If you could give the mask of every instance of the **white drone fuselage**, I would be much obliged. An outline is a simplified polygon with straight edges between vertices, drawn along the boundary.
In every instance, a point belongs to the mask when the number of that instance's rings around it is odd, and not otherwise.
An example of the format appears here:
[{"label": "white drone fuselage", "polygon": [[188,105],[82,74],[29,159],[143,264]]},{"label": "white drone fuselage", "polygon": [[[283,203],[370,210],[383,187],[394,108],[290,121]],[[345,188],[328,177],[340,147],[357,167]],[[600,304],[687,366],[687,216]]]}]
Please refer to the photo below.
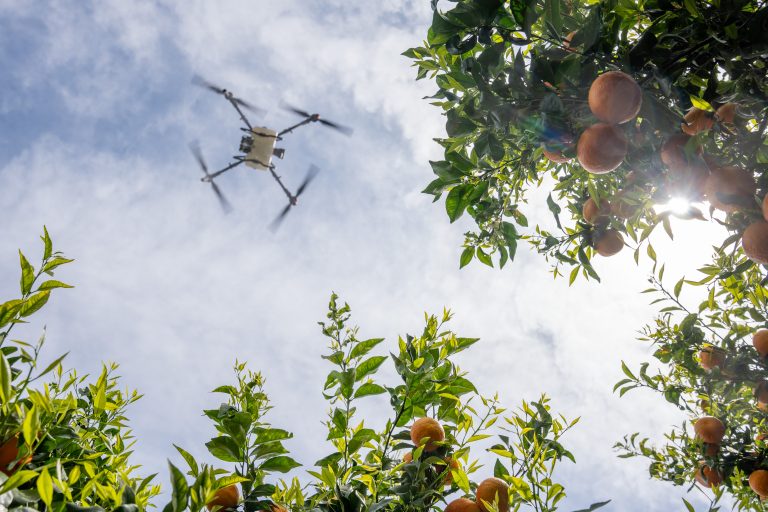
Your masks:
[{"label": "white drone fuselage", "polygon": [[271,129],[264,127],[254,127],[251,131],[251,135],[253,139],[250,151],[245,155],[246,163],[249,167],[259,170],[268,170],[272,160],[274,150],[276,145],[278,133]]}]

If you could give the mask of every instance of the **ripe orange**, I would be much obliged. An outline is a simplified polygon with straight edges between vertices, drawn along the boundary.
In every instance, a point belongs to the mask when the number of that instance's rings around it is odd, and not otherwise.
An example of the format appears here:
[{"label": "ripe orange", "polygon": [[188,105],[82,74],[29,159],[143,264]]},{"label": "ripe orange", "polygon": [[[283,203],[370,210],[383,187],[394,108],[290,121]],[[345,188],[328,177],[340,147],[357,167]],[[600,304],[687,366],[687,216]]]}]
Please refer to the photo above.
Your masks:
[{"label": "ripe orange", "polygon": [[560,151],[550,151],[543,147],[543,155],[548,159],[553,162],[558,163],[564,163],[570,160],[569,158],[564,156]]},{"label": "ripe orange", "polygon": [[413,461],[413,457],[412,452],[407,452],[403,457],[403,462],[408,463],[412,462]]},{"label": "ripe orange", "polygon": [[622,72],[616,71],[610,71],[599,76],[593,81],[588,94],[588,103],[593,114],[602,121],[613,124],[622,124],[636,117],[641,107],[642,99],[642,90],[632,77]]},{"label": "ripe orange", "polygon": [[762,410],[768,409],[768,381],[764,381],[759,383],[755,389],[754,394],[757,401],[758,407]]},{"label": "ripe orange", "polygon": [[460,467],[457,461],[450,457],[446,457],[444,460],[446,465],[437,464],[433,465],[439,474],[445,473],[444,480],[444,485],[451,485],[453,482],[453,477],[450,469],[456,470]]},{"label": "ripe orange", "polygon": [[269,508],[270,512],[288,512],[286,508],[281,505],[277,504],[273,502],[273,503],[270,504]]},{"label": "ripe orange", "polygon": [[762,205],[762,210],[763,216],[766,221],[768,221],[768,195],[767,195],[763,198]]},{"label": "ripe orange", "polygon": [[221,510],[235,509],[237,507],[239,500],[239,490],[236,484],[232,484],[219,489],[215,493],[214,497],[205,507],[210,511],[216,506],[221,507]]},{"label": "ripe orange", "polygon": [[597,219],[609,216],[611,212],[611,206],[607,200],[603,199],[600,203],[600,207],[598,207],[594,200],[590,197],[584,202],[582,209],[582,215],[585,221],[593,225]]},{"label": "ripe orange", "polygon": [[704,188],[707,197],[712,207],[730,213],[741,209],[751,201],[757,190],[757,186],[751,172],[734,166],[715,167],[705,181]]},{"label": "ripe orange", "polygon": [[628,143],[623,131],[614,125],[603,123],[597,123],[587,128],[581,135],[577,144],[577,157],[580,163],[587,171],[597,174],[601,174],[613,171],[621,164],[626,156],[628,148]]},{"label": "ripe orange", "polygon": [[614,255],[621,251],[624,245],[623,235],[615,229],[609,228],[600,235],[594,243],[594,247],[598,254],[602,256],[607,257]]},{"label": "ripe orange", "polygon": [[692,107],[684,117],[684,122],[681,127],[682,131],[687,134],[692,136],[698,134],[699,132],[711,129],[714,124],[714,119],[712,118],[710,113],[704,110]]},{"label": "ripe orange", "polygon": [[480,508],[489,512],[493,512],[493,507],[484,504],[485,501],[490,505],[497,503],[498,512],[506,512],[509,507],[509,496],[508,485],[503,480],[493,477],[484,480],[479,484],[476,490],[476,501]]},{"label": "ripe orange", "polygon": [[758,329],[753,335],[752,341],[753,345],[760,356],[764,358],[768,353],[768,329]]},{"label": "ripe orange", "polygon": [[[17,470],[31,461],[32,457],[30,454],[18,460],[19,452],[19,435],[17,434],[4,442],[0,447],[0,471],[1,471],[8,476],[12,475]],[[11,470],[8,466],[12,466]]]},{"label": "ripe orange", "polygon": [[697,438],[700,438],[703,442],[711,444],[720,444],[725,434],[725,425],[718,419],[711,416],[704,416],[695,421],[693,428]]},{"label": "ripe orange", "polygon": [[713,457],[717,455],[720,450],[720,446],[721,445],[704,443],[704,453],[709,457]]},{"label": "ripe orange", "polygon": [[768,497],[768,471],[763,469],[759,469],[752,472],[749,477],[749,485],[752,490],[762,498]]},{"label": "ripe orange", "polygon": [[703,463],[701,463],[697,469],[695,476],[695,480],[703,486],[709,488],[718,486],[722,483],[723,479],[722,473],[718,470],[710,467]]},{"label": "ripe orange", "polygon": [[[693,163],[686,153],[685,149],[691,137],[684,134],[675,134],[668,138],[661,147],[660,157],[663,163],[672,171],[686,171]],[[697,148],[696,153],[701,152]]]},{"label": "ripe orange", "polygon": [[433,451],[438,447],[436,443],[441,442],[445,439],[445,433],[440,423],[433,419],[428,417],[424,417],[415,421],[412,425],[410,431],[411,439],[414,444],[419,445],[422,439],[429,438],[429,440],[426,444],[424,450],[428,452]]},{"label": "ripe orange", "polygon": [[575,52],[577,50],[571,49],[570,44],[577,31],[572,31],[564,37],[562,43],[562,47],[567,51],[571,52]]},{"label": "ripe orange", "polygon": [[726,103],[719,107],[716,111],[716,117],[720,122],[727,123],[733,123],[735,119],[736,115],[736,103]]},{"label": "ripe orange", "polygon": [[706,346],[699,352],[700,366],[706,370],[710,370],[716,367],[722,368],[725,362],[726,356],[726,352],[718,347]]},{"label": "ripe orange", "polygon": [[747,257],[758,264],[768,264],[768,222],[761,220],[748,226],[742,235],[742,247]]},{"label": "ripe orange", "polygon": [[447,505],[444,512],[481,512],[481,510],[477,503],[469,499],[463,497],[454,500]]}]

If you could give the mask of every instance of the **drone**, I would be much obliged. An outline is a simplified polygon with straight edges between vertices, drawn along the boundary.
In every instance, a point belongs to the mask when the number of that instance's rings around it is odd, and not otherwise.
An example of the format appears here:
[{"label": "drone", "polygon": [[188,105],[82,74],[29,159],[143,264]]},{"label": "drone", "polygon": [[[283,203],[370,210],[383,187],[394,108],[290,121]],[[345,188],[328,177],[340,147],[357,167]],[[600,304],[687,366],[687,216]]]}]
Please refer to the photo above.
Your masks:
[{"label": "drone", "polygon": [[221,169],[210,173],[197,142],[190,143],[190,149],[203,172],[202,182],[210,184],[224,212],[230,212],[232,207],[214,180],[223,174],[243,164],[256,170],[269,171],[288,199],[288,203],[270,226],[273,231],[277,228],[292,207],[296,206],[300,197],[320,170],[315,165],[311,165],[304,179],[294,194],[289,190],[275,170],[274,158],[284,159],[285,149],[276,147],[278,142],[286,135],[303,126],[313,123],[318,123],[348,136],[352,134],[352,129],[320,117],[317,113],[313,114],[286,104],[281,106],[303,118],[300,122],[279,131],[264,127],[254,127],[245,114],[244,110],[263,115],[265,111],[235,96],[233,92],[213,84],[196,75],[191,82],[222,96],[234,107],[245,126],[240,128],[245,134],[241,139],[239,149],[240,154],[233,156],[233,161]]}]

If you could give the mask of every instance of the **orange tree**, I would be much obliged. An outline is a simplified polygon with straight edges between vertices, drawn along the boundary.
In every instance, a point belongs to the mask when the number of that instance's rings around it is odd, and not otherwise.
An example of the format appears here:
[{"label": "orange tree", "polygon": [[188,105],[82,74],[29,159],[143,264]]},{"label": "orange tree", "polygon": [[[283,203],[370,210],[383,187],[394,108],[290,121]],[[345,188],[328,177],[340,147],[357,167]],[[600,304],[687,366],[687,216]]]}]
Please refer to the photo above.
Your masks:
[{"label": "orange tree", "polygon": [[47,303],[53,290],[70,286],[51,277],[56,269],[71,261],[55,250],[46,229],[42,237],[43,247],[42,260],[37,270],[20,251],[20,297],[0,304],[0,505],[9,510],[68,510],[73,511],[102,509],[131,512],[146,508],[151,497],[159,493],[159,487],[151,484],[152,476],[144,478],[137,476],[129,460],[134,440],[126,424],[125,409],[140,397],[136,392],[119,390],[115,365],[105,366],[95,381],[74,371],[63,371],[61,356],[45,363],[42,357],[45,333],[34,343],[14,337],[14,327],[25,322]]},{"label": "orange tree", "polygon": [[[422,335],[401,337],[391,355],[373,355],[383,338],[359,339],[357,328],[349,326],[350,308],[332,295],[327,320],[320,325],[328,343],[328,351],[323,357],[333,366],[323,385],[323,395],[330,405],[326,428],[331,453],[314,463],[308,483],[297,477],[288,481],[270,476],[276,472],[288,472],[299,464],[287,454],[283,444],[292,434],[265,423],[263,415],[269,408],[260,374],[247,372],[242,364],[236,365],[238,384],[216,388],[229,397],[226,403],[206,413],[215,422],[219,435],[206,444],[213,456],[235,466],[228,472],[199,465],[186,451],[180,450],[189,467],[186,475],[172,466],[173,499],[164,510],[200,510],[205,504],[210,509],[283,512],[289,509],[333,512],[450,510],[467,512],[520,510],[555,511],[566,490],[552,479],[558,461],[574,458],[561,443],[561,438],[576,422],[552,413],[547,397],[524,403],[514,412],[505,411],[497,397],[483,397],[451,358],[479,340],[459,337],[444,327],[452,314],[445,310],[440,318],[428,315]],[[391,405],[391,417],[360,418],[357,405],[380,394],[379,403]],[[377,380],[375,375],[386,361],[392,362],[399,381],[389,386]],[[593,503],[587,510],[592,511],[608,503]],[[491,465],[482,465],[489,453],[494,459]]]},{"label": "orange tree", "polygon": [[[661,213],[654,206],[673,200],[697,203],[704,200],[727,217],[719,220],[735,234],[734,244],[749,225],[759,223],[745,242],[756,262],[768,263],[768,224],[764,224],[759,201],[765,194],[768,151],[766,144],[766,65],[763,57],[768,43],[768,8],[758,1],[726,0],[705,3],[698,0],[610,0],[581,2],[566,0],[462,0],[450,3],[433,0],[434,16],[424,45],[405,51],[418,70],[418,78],[432,77],[439,89],[431,99],[446,115],[446,137],[437,140],[444,147],[444,159],[431,163],[436,178],[423,190],[437,199],[445,194],[445,207],[451,223],[468,212],[477,228],[466,234],[460,261],[462,267],[475,258],[492,267],[495,258],[501,266],[514,257],[519,241],[525,240],[552,261],[556,276],[566,268],[571,282],[580,274],[597,279],[590,260],[595,253],[610,257],[628,244],[638,251],[659,224],[671,232],[668,215],[704,219],[702,209],[693,205]],[[524,208],[533,188],[548,189],[547,203],[557,229],[529,225]],[[649,245],[645,250],[655,260],[655,251]]]},{"label": "orange tree", "polygon": [[[359,339],[358,329],[348,326],[351,308],[332,295],[326,322],[320,322],[330,350],[323,356],[333,367],[321,389],[331,408],[326,423],[331,452],[313,465],[308,483],[297,477],[287,481],[276,476],[300,467],[283,444],[292,434],[265,421],[271,407],[261,374],[249,371],[244,363],[235,363],[236,382],[213,390],[227,397],[217,408],[203,411],[215,426],[216,434],[206,445],[217,465],[198,462],[188,451],[176,446],[187,466],[185,471],[170,463],[171,496],[163,512],[234,510],[284,512],[288,509],[333,512],[448,510],[452,512],[504,512],[511,510],[555,511],[565,495],[564,487],[552,479],[559,461],[574,458],[561,442],[562,436],[578,422],[553,413],[547,396],[521,404],[515,412],[503,409],[497,396],[483,397],[451,359],[479,340],[463,338],[444,328],[452,313],[427,317],[422,335],[401,337],[390,356],[372,355],[384,339]],[[136,512],[147,509],[161,488],[151,483],[155,475],[139,477],[130,461],[134,441],[127,427],[126,407],[141,396],[117,389],[116,365],[106,366],[95,381],[62,368],[63,355],[44,366],[40,365],[44,338],[35,344],[11,337],[15,328],[46,304],[53,289],[70,287],[55,279],[41,279],[71,260],[54,251],[47,230],[43,237],[43,259],[37,271],[21,253],[21,297],[0,305],[0,507],[13,511]],[[393,408],[391,415],[362,419],[356,409],[361,402],[378,395]],[[376,381],[376,374],[387,360],[394,366],[398,381],[389,386]],[[603,502],[591,505],[586,512],[605,506]]]},{"label": "orange tree", "polygon": [[[431,99],[447,116],[443,160],[430,163],[436,176],[423,192],[444,200],[451,222],[467,212],[477,227],[466,235],[460,266],[475,258],[493,267],[495,257],[501,267],[514,256],[520,240],[529,242],[552,263],[555,275],[567,274],[571,283],[580,275],[598,279],[591,260],[594,255],[611,256],[630,244],[638,261],[642,248],[654,263],[653,291],[660,292],[660,317],[645,329],[644,338],[655,344],[658,373],[651,372],[649,362],[633,371],[624,364],[625,379],[616,385],[620,394],[639,386],[654,389],[669,401],[689,411],[698,431],[681,428],[669,434],[670,444],[657,449],[633,434],[618,445],[624,456],[649,456],[651,475],[681,484],[715,485],[714,508],[726,490],[743,509],[760,508],[758,496],[768,495],[768,465],[763,436],[765,355],[748,344],[753,332],[766,327],[764,266],[768,261],[768,216],[766,62],[768,7],[757,1],[648,0],[594,1],[462,0],[450,3],[435,0],[433,21],[423,45],[405,52],[417,68],[417,78],[432,77],[439,89]],[[661,285],[664,269],[648,237],[660,224],[672,236],[669,215],[718,223],[730,231],[695,279],[681,279],[669,289]],[[542,189],[556,229],[544,227],[542,218],[531,228],[523,207],[536,188]],[[706,298],[698,309],[687,310],[679,298],[685,283],[697,285]],[[658,207],[674,201],[678,209]]]}]

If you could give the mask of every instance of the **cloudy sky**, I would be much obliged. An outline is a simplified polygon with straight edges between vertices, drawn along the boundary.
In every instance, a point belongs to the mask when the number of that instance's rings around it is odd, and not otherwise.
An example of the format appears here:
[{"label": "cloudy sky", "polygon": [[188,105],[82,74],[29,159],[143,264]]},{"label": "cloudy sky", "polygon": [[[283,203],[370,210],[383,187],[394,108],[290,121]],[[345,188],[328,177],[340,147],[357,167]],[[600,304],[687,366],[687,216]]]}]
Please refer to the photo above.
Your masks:
[{"label": "cloudy sky", "polygon": [[[515,264],[501,271],[475,265],[458,271],[458,253],[467,219],[450,226],[442,207],[418,192],[432,179],[427,160],[440,158],[439,148],[431,139],[443,135],[443,118],[421,98],[435,91],[428,81],[417,82],[402,51],[421,42],[431,18],[429,2],[405,0],[353,2],[338,0],[123,2],[0,0],[0,200],[3,216],[0,244],[0,297],[17,296],[17,247],[36,260],[40,253],[37,235],[46,224],[58,249],[78,260],[58,276],[77,288],[59,293],[24,334],[31,339],[47,323],[50,357],[69,350],[68,366],[97,373],[102,361],[118,361],[125,385],[146,395],[130,412],[138,439],[136,456],[146,473],[160,472],[166,484],[165,459],[178,460],[172,442],[205,459],[204,442],[214,433],[199,411],[219,403],[209,390],[232,379],[231,366],[236,357],[264,373],[275,406],[271,421],[297,434],[288,446],[305,465],[328,453],[321,427],[327,409],[319,390],[328,369],[319,357],[326,347],[316,322],[323,319],[329,294],[334,290],[350,303],[362,336],[384,337],[393,344],[399,334],[420,332],[424,313],[452,307],[456,332],[483,340],[458,361],[485,394],[497,391],[509,407],[548,392],[557,411],[583,419],[566,440],[579,463],[562,465],[559,477],[569,493],[563,511],[611,498],[614,511],[664,511],[681,508],[682,489],[649,480],[645,462],[617,460],[611,447],[623,434],[638,431],[657,438],[683,416],[655,396],[639,392],[620,399],[611,392],[622,359],[634,365],[650,358],[650,348],[634,340],[636,331],[654,315],[643,290],[649,267],[636,267],[629,251],[597,263],[603,284],[553,280],[541,258],[522,248]],[[237,150],[240,136],[237,115],[223,99],[189,84],[196,72],[269,110],[257,123],[281,129],[296,119],[278,107],[282,100],[355,127],[351,140],[315,124],[285,139],[286,156],[277,169],[292,189],[312,162],[323,170],[276,235],[266,227],[284,204],[284,196],[269,176],[243,167],[218,180],[236,210],[225,217],[187,150],[187,142],[198,138],[211,168],[224,165]],[[677,223],[674,244],[661,237],[657,247],[668,261],[669,280],[708,258],[714,229],[702,223]],[[549,216],[540,198],[528,207],[529,218]],[[696,492],[689,499],[704,506]]]}]

